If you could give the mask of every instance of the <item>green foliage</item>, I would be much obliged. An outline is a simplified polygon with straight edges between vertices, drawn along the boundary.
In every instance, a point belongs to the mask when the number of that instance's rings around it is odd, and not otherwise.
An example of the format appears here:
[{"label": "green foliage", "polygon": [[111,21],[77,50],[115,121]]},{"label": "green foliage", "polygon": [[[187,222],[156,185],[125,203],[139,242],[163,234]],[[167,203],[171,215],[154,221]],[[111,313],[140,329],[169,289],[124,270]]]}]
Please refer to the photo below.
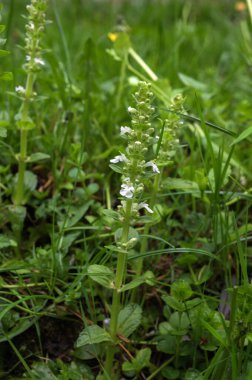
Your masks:
[{"label": "green foliage", "polygon": [[91,345],[107,341],[111,341],[111,337],[110,337],[109,333],[102,328],[97,325],[94,325],[86,327],[80,335],[76,343],[76,347],[79,347],[87,345]]},{"label": "green foliage", "polygon": [[141,307],[137,304],[129,304],[126,306],[119,312],[118,319],[117,333],[127,338],[128,337],[135,331],[140,324],[141,323],[142,315],[142,311]]}]

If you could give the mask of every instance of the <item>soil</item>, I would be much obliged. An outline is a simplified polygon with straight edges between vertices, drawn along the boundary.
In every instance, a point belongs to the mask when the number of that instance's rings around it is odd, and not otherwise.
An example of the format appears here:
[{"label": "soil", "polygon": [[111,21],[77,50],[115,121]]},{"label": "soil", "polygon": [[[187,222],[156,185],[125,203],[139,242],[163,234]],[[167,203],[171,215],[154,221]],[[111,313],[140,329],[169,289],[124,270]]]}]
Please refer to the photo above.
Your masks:
[{"label": "soil", "polygon": [[[40,339],[39,339],[36,327],[34,326],[12,340],[16,348],[25,359],[28,365],[31,366],[34,360],[37,360],[42,357],[54,360],[56,359],[60,359],[65,362],[70,362],[72,358],[71,355],[76,341],[80,332],[83,328],[81,321],[76,319],[66,320],[49,317],[42,317],[38,323],[39,327]],[[7,342],[1,344],[0,348],[3,354],[2,370],[0,373],[0,378],[5,379],[18,379],[22,377],[23,369],[22,365],[19,364],[20,362],[15,353]]]}]

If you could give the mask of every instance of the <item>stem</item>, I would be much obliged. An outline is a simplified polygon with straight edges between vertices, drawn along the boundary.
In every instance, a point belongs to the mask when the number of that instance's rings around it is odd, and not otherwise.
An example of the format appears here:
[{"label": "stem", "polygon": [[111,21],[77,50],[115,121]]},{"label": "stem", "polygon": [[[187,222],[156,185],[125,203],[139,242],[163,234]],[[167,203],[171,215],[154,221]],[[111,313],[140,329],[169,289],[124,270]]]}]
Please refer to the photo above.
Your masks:
[{"label": "stem", "polygon": [[122,64],[121,63],[120,77],[119,81],[117,94],[116,99],[116,104],[115,106],[116,112],[119,108],[121,99],[123,91],[124,81],[125,83],[126,72],[128,61],[128,52],[126,52],[123,57]]},{"label": "stem", "polygon": [[161,370],[167,366],[174,360],[174,356],[173,356],[166,361],[160,366],[147,378],[146,379],[146,380],[150,380],[154,379],[156,375],[160,372],[161,372]]},{"label": "stem", "polygon": [[[115,282],[115,287],[113,291],[113,296],[111,312],[110,331],[111,336],[115,344],[116,340],[117,326],[119,310],[120,310],[120,298],[121,294],[119,292],[124,280],[127,263],[127,254],[123,252],[119,252],[117,258],[117,264]],[[125,219],[123,226],[121,242],[123,244],[127,243],[129,234],[130,223],[131,215],[131,211],[133,200],[127,200],[126,205]],[[115,347],[108,349],[106,358],[105,369],[105,373],[111,374],[114,358],[115,351]]]},{"label": "stem", "polygon": [[[18,177],[15,194],[14,198],[14,202],[17,206],[23,204],[24,188],[24,181],[26,164],[27,154],[27,139],[28,129],[24,127],[20,129],[20,152],[18,160]],[[20,113],[21,114],[20,119],[21,122],[25,123],[29,115],[29,107],[33,89],[33,85],[35,78],[34,73],[30,72],[27,76],[26,86],[25,93],[25,98],[21,106]]]},{"label": "stem", "polygon": [[152,70],[144,61],[136,52],[133,48],[129,48],[128,52],[134,59],[143,69],[149,76],[152,79],[150,80],[157,81],[158,79],[157,75],[152,71]]},{"label": "stem", "polygon": [[[144,229],[144,236],[141,242],[140,252],[140,256],[138,260],[137,258],[136,265],[136,271],[135,278],[139,277],[142,273],[143,263],[143,257],[141,257],[146,251],[148,247],[148,236],[151,225],[149,224],[145,224]],[[161,175],[156,175],[153,188],[152,195],[150,202],[150,207],[152,210],[154,206],[156,201],[156,195],[158,191],[160,176]],[[132,290],[131,298],[131,302],[135,302],[137,295],[137,287]]]}]

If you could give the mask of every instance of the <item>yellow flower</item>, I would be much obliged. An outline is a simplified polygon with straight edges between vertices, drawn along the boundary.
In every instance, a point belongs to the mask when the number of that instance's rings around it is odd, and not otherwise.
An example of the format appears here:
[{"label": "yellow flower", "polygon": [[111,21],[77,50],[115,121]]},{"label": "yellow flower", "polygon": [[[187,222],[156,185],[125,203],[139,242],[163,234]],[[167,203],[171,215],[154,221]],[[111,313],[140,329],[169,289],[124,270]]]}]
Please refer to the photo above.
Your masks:
[{"label": "yellow flower", "polygon": [[116,41],[118,37],[118,33],[113,32],[109,32],[111,33],[108,33],[108,38],[113,42],[115,42]]}]

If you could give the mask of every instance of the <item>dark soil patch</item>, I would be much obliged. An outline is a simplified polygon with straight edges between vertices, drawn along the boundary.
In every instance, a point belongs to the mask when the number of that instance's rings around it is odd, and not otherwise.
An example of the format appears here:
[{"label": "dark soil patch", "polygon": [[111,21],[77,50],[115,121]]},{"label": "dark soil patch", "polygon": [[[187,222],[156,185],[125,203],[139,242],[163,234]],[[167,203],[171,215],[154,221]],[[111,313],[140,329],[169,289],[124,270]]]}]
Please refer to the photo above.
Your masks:
[{"label": "dark soil patch", "polygon": [[[29,366],[31,366],[34,360],[39,360],[39,358],[60,359],[65,362],[71,362],[71,354],[74,347],[74,344],[83,326],[80,320],[74,319],[60,319],[49,317],[42,317],[38,323],[38,329],[34,326],[12,340],[17,350],[18,350]],[[23,372],[23,368],[15,353],[8,343],[6,342],[0,345],[0,347],[3,357],[2,367],[0,373],[0,378],[5,379],[16,379],[20,378]]]}]

